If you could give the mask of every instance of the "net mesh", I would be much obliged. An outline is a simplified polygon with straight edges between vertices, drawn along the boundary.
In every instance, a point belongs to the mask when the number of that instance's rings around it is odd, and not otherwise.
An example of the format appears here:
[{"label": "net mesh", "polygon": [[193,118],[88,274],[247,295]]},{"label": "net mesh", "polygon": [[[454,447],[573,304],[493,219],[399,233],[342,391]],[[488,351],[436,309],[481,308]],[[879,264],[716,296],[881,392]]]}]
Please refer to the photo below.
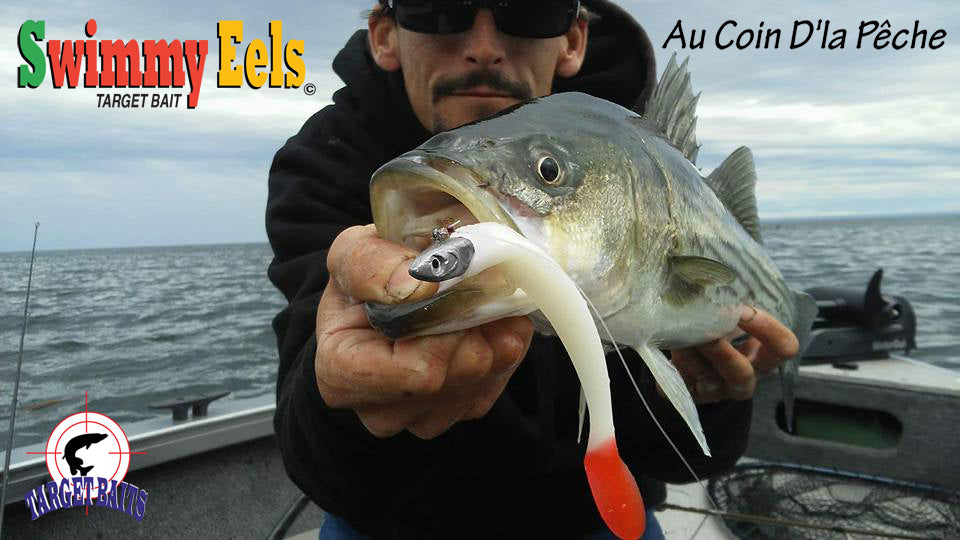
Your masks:
[{"label": "net mesh", "polygon": [[[960,493],[825,470],[778,464],[750,464],[739,466],[710,480],[707,488],[721,511],[812,524],[827,527],[840,527],[887,534],[929,538],[960,539]],[[793,526],[751,523],[726,517],[725,523],[737,537],[745,539],[843,539],[864,537],[843,532]]]}]

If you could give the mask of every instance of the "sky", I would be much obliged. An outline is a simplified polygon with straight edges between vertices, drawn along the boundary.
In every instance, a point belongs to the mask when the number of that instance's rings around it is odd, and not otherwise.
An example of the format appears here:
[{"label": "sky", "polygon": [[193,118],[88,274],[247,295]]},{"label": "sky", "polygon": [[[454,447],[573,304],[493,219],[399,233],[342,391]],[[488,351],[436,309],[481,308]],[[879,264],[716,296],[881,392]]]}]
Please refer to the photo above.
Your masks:
[{"label": "sky", "polygon": [[[0,4],[0,92],[0,252],[28,250],[35,220],[41,222],[41,249],[61,249],[267,241],[263,223],[268,171],[273,155],[342,84],[330,68],[334,57],[352,33],[366,24],[361,14],[373,0],[334,0],[274,3],[256,2],[27,2],[15,0]],[[688,58],[694,90],[702,92],[698,110],[699,165],[709,172],[737,147],[747,144],[755,154],[759,178],[757,190],[760,220],[801,217],[960,212],[960,15],[960,3],[939,1],[887,2],[746,0],[733,6],[706,0],[634,1],[618,2],[642,23],[655,46],[659,73],[673,52]],[[24,62],[15,44],[21,23],[29,19],[46,21],[46,41],[84,39],[84,25],[89,18],[97,19],[96,39],[208,39],[209,47],[197,109],[98,109],[96,94],[115,90],[53,88],[50,73],[38,89],[17,88],[17,67]],[[305,82],[316,86],[313,96],[294,88],[217,88],[218,50],[217,21],[244,20],[239,56],[252,39],[268,40],[268,21],[283,20],[283,41],[304,40]],[[862,20],[890,21],[892,31],[918,26],[948,32],[940,49],[856,49],[857,28]],[[818,33],[805,46],[791,50],[787,44],[794,20],[829,20],[831,30],[848,30],[844,50],[820,49]],[[781,28],[783,39],[778,49],[719,49],[714,42],[719,27],[729,19],[738,24],[723,31],[725,42],[743,29]],[[705,30],[707,39],[702,49],[681,49],[679,41],[665,42],[679,20],[685,32]]]}]

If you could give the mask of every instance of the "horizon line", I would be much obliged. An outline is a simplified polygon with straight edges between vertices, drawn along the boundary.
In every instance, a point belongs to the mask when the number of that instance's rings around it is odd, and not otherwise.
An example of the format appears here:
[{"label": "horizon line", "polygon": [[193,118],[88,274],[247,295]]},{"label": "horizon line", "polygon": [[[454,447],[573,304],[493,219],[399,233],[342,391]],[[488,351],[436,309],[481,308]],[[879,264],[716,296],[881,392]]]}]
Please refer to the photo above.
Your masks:
[{"label": "horizon line", "polygon": [[[960,209],[943,211],[872,214],[845,214],[802,216],[785,216],[771,217],[763,220],[759,225],[805,221],[851,220],[875,218],[933,217],[954,216],[960,216]],[[37,249],[38,253],[45,252],[111,250],[159,248],[182,248],[212,246],[227,246],[269,244],[269,240],[239,240],[235,241],[207,242],[184,244],[155,244],[81,247],[67,247],[44,249]],[[30,249],[20,249],[12,250],[0,249],[0,255],[24,253],[30,253]]]}]

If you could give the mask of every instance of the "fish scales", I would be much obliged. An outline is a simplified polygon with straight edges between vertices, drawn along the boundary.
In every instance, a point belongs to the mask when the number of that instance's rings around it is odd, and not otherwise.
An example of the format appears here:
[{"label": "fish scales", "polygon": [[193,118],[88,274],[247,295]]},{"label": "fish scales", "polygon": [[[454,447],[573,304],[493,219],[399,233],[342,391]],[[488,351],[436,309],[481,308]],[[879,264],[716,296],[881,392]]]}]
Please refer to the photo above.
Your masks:
[{"label": "fish scales", "polygon": [[697,255],[722,262],[731,268],[739,278],[732,285],[738,292],[738,301],[753,296],[757,306],[773,313],[788,326],[793,324],[793,314],[790,308],[792,294],[786,286],[781,274],[760,244],[747,234],[709,187],[699,171],[676,150],[661,139],[646,137],[655,147],[646,151],[659,153],[665,157],[660,160],[660,174],[668,181],[672,183],[671,190],[675,195],[672,199],[674,206],[670,213],[676,221],[675,226],[679,243],[677,250],[686,254]]},{"label": "fish scales", "polygon": [[[638,143],[632,147],[631,169],[621,173],[621,181],[627,181],[635,199],[637,244],[646,247],[635,259],[635,267],[623,274],[631,276],[630,294],[637,309],[624,311],[600,309],[615,334],[622,335],[639,327],[660,325],[654,320],[663,317],[676,322],[663,334],[642,336],[641,340],[652,340],[660,346],[684,346],[704,339],[704,333],[718,338],[731,328],[731,317],[739,317],[733,307],[755,302],[758,306],[782,314],[788,309],[787,290],[776,285],[780,276],[762,249],[739,225],[702,179],[698,170],[674,148],[655,133],[633,122],[625,126],[634,133],[625,137]],[[741,279],[729,286],[710,289],[702,301],[680,308],[662,305],[651,294],[666,286],[669,280],[667,259],[672,252],[705,257],[728,264]],[[730,307],[725,320],[717,321],[713,309],[704,310],[704,304]],[[696,322],[700,313],[706,313],[709,320]],[[625,343],[633,346],[637,340],[631,339]]]},{"label": "fish scales", "polygon": [[[693,163],[699,148],[695,136],[694,98],[685,68],[672,59],[642,117],[615,104],[583,94],[565,93],[532,100],[494,116],[438,135],[380,168],[371,178],[371,203],[378,232],[386,239],[424,249],[417,239],[430,238],[432,229],[462,218],[462,224],[493,222],[511,229],[555,261],[596,308],[595,319],[605,322],[616,344],[635,348],[705,453],[710,449],[685,382],[660,349],[692,346],[727,336],[736,329],[745,305],[767,310],[797,335],[802,353],[818,308],[811,297],[791,290],[761,244],[754,191],[756,176],[750,151],[741,147],[705,178]],[[540,334],[555,334],[550,322],[508,276],[487,280],[500,285],[486,290],[479,278],[498,269],[494,265],[471,277],[443,282],[439,297],[404,306],[367,305],[370,322],[393,339],[469,328],[506,316],[529,314]],[[792,414],[792,367],[783,379],[788,425]]]},{"label": "fish scales", "polygon": [[[798,333],[795,297],[760,243],[741,225],[756,222],[755,200],[741,201],[743,194],[751,195],[756,178],[749,153],[739,152],[706,178],[652,118],[642,118],[620,106],[582,94],[570,93],[540,98],[497,116],[434,137],[423,146],[387,164],[375,174],[370,187],[375,220],[388,239],[401,240],[412,235],[401,230],[408,223],[419,223],[415,195],[432,189],[449,195],[449,205],[459,205],[477,221],[496,221],[512,227],[550,253],[592,301],[619,344],[647,350],[646,364],[676,382],[679,376],[656,349],[688,346],[723,337],[735,329],[744,305],[765,309]],[[513,295],[506,302],[501,295],[484,307],[475,287],[461,302],[477,306],[475,317],[467,310],[407,310],[403,317],[435,317],[403,326],[420,334],[465,328],[489,321],[498,312],[513,314],[523,310]],[[559,177],[545,179],[538,167],[546,159],[552,159]],[[552,334],[551,325],[529,305],[538,332]],[[456,306],[458,293],[455,285],[443,300],[445,306]],[[689,395],[671,397],[675,405],[683,401],[692,410]],[[390,316],[385,312],[377,318],[389,326]],[[696,149],[688,140],[680,146]],[[690,419],[694,433],[699,423]]]}]

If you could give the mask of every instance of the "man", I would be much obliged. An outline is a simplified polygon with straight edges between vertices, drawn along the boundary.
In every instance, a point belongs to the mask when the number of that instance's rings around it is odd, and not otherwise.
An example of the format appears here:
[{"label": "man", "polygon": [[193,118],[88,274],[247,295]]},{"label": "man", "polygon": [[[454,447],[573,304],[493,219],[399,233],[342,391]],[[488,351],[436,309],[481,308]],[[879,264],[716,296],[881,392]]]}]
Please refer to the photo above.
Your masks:
[{"label": "man", "polygon": [[[293,481],[329,514],[320,538],[582,537],[604,530],[583,472],[583,446],[577,442],[578,380],[558,339],[535,336],[526,317],[505,319],[462,332],[392,343],[368,326],[362,302],[400,303],[425,299],[436,292],[436,284],[420,283],[406,274],[413,250],[380,239],[370,223],[368,180],[376,167],[424,142],[432,133],[480,119],[528,98],[565,90],[578,90],[641,110],[655,83],[654,53],[645,32],[627,13],[605,0],[586,1],[591,13],[577,12],[577,1],[558,0],[473,3],[400,0],[373,10],[366,31],[356,33],[334,60],[334,69],[346,84],[277,154],[271,169],[267,229],[275,256],[268,275],[291,303],[274,320],[280,355],[275,426],[286,467]],[[751,309],[740,326],[754,337],[738,350],[724,340],[673,354],[693,393],[714,457],[705,458],[670,405],[658,396],[651,378],[635,353],[627,358],[638,372],[648,401],[699,476],[706,476],[733,465],[745,449],[755,379],[795,352],[797,339],[768,315]],[[619,449],[638,481],[649,509],[664,500],[663,481],[686,482],[693,480],[643,408],[618,360],[609,362]],[[651,513],[647,529],[659,531]]]}]

